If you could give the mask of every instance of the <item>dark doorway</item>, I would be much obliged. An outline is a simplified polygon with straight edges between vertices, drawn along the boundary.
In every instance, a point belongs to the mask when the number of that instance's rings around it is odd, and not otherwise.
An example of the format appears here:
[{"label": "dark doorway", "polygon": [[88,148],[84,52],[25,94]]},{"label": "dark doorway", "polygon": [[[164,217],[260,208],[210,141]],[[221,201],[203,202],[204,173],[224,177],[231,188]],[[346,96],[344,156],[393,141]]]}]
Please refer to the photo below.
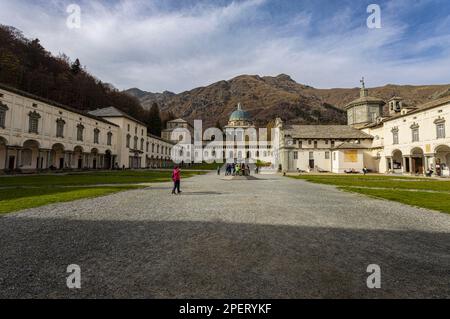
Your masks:
[{"label": "dark doorway", "polygon": [[97,160],[95,159],[93,159],[93,169],[97,169]]},{"label": "dark doorway", "polygon": [[14,170],[15,166],[15,156],[10,156],[9,158],[8,169],[10,170]]},{"label": "dark doorway", "polygon": [[423,174],[424,172],[423,162],[423,158],[415,158],[413,159],[414,167],[414,172],[412,173],[419,174]]},{"label": "dark doorway", "polygon": [[310,160],[309,161],[309,168],[314,169],[315,165],[315,161],[312,159]]},{"label": "dark doorway", "polygon": [[59,163],[59,169],[63,169],[64,167],[64,158],[60,158]]},{"label": "dark doorway", "polygon": [[78,159],[78,163],[77,167],[78,169],[82,169],[82,165],[83,161],[82,163],[82,158],[80,158]]},{"label": "dark doorway", "polygon": [[106,152],[104,160],[104,168],[107,169],[111,169],[112,167],[112,157],[110,152]]}]

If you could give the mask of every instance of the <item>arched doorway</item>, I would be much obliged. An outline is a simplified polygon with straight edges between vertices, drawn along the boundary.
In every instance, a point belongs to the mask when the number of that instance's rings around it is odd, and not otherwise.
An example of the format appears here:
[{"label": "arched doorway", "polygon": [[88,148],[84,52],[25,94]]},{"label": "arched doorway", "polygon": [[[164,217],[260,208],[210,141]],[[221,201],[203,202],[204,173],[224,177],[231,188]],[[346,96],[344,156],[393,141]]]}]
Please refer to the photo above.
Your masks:
[{"label": "arched doorway", "polygon": [[412,173],[420,175],[424,173],[424,153],[422,149],[420,148],[415,148],[411,151],[412,167]]},{"label": "arched doorway", "polygon": [[436,169],[436,175],[441,176],[450,176],[450,168],[449,170],[450,162],[450,147],[446,145],[441,145],[437,147],[436,147],[435,151]]},{"label": "arched doorway", "polygon": [[8,165],[7,160],[7,147],[8,143],[6,139],[2,137],[0,137],[0,169],[6,169]]},{"label": "arched doorway", "polygon": [[21,169],[29,170],[32,169],[38,169],[42,167],[43,163],[43,159],[40,155],[39,150],[40,146],[39,142],[38,142],[34,140],[27,140],[23,143],[23,147],[21,157],[21,161],[20,165]]},{"label": "arched doorway", "polygon": [[104,161],[104,169],[111,169],[112,167],[112,154],[110,150],[108,150],[105,152]]},{"label": "arched doorway", "polygon": [[395,150],[392,154],[393,165],[393,169],[395,173],[402,173],[403,171],[403,155],[401,151],[399,150]]},{"label": "arched doorway", "polygon": [[74,161],[77,169],[82,169],[84,164],[83,161],[83,153],[84,151],[82,147],[81,146],[77,146],[74,148],[73,159]]},{"label": "arched doorway", "polygon": [[65,161],[64,154],[65,149],[63,145],[59,143],[52,145],[50,164],[51,162],[50,168],[57,169],[64,169],[65,165]]},{"label": "arched doorway", "polygon": [[98,149],[94,148],[91,150],[92,162],[92,166],[90,166],[94,169],[97,169],[98,167],[98,153],[99,155]]}]

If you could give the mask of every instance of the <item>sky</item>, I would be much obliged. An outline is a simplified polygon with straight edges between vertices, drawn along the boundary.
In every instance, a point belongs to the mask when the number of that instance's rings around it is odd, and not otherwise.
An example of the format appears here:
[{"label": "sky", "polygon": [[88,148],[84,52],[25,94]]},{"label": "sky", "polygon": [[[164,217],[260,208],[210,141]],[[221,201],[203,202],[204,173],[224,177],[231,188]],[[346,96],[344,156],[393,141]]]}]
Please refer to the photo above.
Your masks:
[{"label": "sky", "polygon": [[[450,83],[450,1],[446,0],[246,0],[112,0],[108,1],[76,0],[0,0],[0,23],[18,28],[29,38],[39,38],[43,46],[55,55],[64,53],[72,59],[78,58],[90,73],[120,89],[136,87],[151,92],[173,91],[177,93],[244,74],[257,74],[263,76],[275,76],[282,73],[290,75],[297,82],[320,88],[351,87],[359,86],[359,80],[364,76],[369,87],[391,84],[439,84]],[[368,28],[367,20],[372,13],[367,11],[369,4],[376,4],[380,7],[381,28]],[[67,22],[73,22],[73,11],[66,12],[71,3],[81,8],[79,27],[69,28]]]}]

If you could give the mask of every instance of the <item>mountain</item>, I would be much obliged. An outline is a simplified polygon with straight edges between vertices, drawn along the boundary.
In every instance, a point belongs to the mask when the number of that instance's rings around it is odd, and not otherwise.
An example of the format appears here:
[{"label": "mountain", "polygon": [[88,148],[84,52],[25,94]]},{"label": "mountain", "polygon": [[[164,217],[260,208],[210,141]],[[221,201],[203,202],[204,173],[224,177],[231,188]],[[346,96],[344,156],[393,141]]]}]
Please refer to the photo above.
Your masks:
[{"label": "mountain", "polygon": [[[159,104],[161,111],[170,112],[189,121],[196,119],[204,119],[204,125],[211,126],[216,124],[219,119],[222,126],[227,123],[229,116],[235,109],[239,101],[253,117],[257,125],[263,126],[276,117],[280,117],[287,122],[298,124],[346,124],[345,105],[359,97],[359,88],[318,89],[295,82],[289,75],[282,74],[275,77],[270,76],[242,75],[227,81],[220,81],[211,85],[176,94],[170,92],[158,93],[147,92],[137,89],[131,89],[124,92],[139,99],[144,108],[149,108],[155,102]],[[423,103],[450,93],[450,85],[404,86],[390,84],[385,86],[370,89],[370,95],[382,98],[387,101],[393,96],[403,96],[406,104],[415,105]]]}]

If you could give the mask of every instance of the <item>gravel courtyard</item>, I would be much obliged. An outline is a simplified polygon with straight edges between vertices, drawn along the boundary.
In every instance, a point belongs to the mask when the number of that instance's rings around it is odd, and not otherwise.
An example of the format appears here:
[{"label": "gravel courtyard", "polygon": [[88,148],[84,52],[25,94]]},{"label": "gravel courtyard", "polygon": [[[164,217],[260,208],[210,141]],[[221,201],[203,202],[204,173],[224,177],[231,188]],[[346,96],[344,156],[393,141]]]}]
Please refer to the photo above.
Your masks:
[{"label": "gravel courtyard", "polygon": [[[414,208],[397,203],[378,200],[339,191],[333,187],[275,176],[262,176],[256,181],[225,181],[213,174],[183,180],[184,194],[177,196],[170,195],[170,184],[156,184],[148,189],[130,191],[99,198],[42,207],[0,217],[0,298],[229,298],[381,298],[450,297],[450,215]],[[71,290],[66,287],[66,267],[74,263],[81,267],[82,289]],[[370,263],[381,266],[381,289],[367,289],[367,267]]]}]

